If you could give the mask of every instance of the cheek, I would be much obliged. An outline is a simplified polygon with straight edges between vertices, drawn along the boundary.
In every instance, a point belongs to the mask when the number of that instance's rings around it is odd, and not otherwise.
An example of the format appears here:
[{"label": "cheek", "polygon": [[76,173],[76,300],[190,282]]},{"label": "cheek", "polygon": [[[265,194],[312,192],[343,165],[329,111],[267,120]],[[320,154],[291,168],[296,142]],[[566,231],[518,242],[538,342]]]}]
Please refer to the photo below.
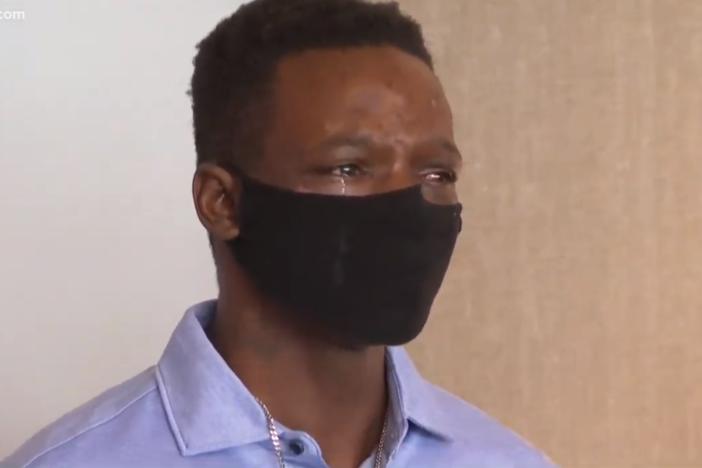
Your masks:
[{"label": "cheek", "polygon": [[359,196],[374,193],[372,182],[366,178],[356,178],[346,179],[331,177],[309,177],[297,184],[295,191],[302,193],[312,193],[330,195]]},{"label": "cheek", "polygon": [[458,203],[459,199],[455,184],[447,185],[449,184],[424,184],[422,187],[422,192],[426,200],[432,203],[443,205],[452,205]]}]

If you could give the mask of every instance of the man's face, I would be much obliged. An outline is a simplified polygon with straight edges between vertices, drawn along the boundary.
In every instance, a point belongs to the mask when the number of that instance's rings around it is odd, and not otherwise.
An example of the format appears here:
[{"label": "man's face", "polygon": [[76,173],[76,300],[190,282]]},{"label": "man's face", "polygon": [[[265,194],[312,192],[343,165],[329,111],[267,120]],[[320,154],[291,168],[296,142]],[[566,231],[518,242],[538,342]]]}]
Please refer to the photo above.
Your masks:
[{"label": "man's face", "polygon": [[[240,290],[253,291],[277,302],[300,319],[349,346],[408,342],[422,330],[450,259],[460,224],[455,181],[462,161],[453,141],[451,112],[438,80],[424,62],[389,46],[313,51],[288,57],[280,63],[274,83],[270,125],[265,136],[262,155],[245,177],[210,164],[200,165],[194,181],[194,193],[200,219],[215,239],[214,252],[223,273],[239,280]],[[322,205],[307,201],[321,199],[291,194],[271,187],[276,186],[300,192],[351,197],[389,192],[419,185],[428,202],[452,207],[437,207],[421,202],[413,189],[380,200],[398,200],[392,205],[365,198],[352,201],[329,197]],[[378,214],[369,222],[350,206]],[[393,283],[383,283],[392,276]]]},{"label": "man's face", "polygon": [[265,141],[263,160],[252,175],[264,182],[298,191],[328,194],[361,195],[380,193],[423,183],[425,197],[434,203],[449,204],[456,203],[455,177],[461,166],[461,157],[454,143],[451,111],[438,79],[422,61],[392,47],[369,47],[340,50],[311,51],[285,58],[280,64],[274,87],[273,120]]},{"label": "man's face", "polygon": [[[461,166],[461,157],[454,143],[451,111],[438,79],[422,61],[393,47],[367,47],[333,50],[316,50],[290,56],[281,61],[273,85],[272,121],[265,135],[264,150],[249,175],[265,183],[298,191],[349,196],[375,194],[422,184],[424,196],[429,202],[454,205],[457,201],[455,178]],[[193,196],[200,220],[213,237],[216,257],[219,242],[237,237],[240,231],[236,215],[238,183],[227,171],[211,163],[198,166],[193,183]]]}]

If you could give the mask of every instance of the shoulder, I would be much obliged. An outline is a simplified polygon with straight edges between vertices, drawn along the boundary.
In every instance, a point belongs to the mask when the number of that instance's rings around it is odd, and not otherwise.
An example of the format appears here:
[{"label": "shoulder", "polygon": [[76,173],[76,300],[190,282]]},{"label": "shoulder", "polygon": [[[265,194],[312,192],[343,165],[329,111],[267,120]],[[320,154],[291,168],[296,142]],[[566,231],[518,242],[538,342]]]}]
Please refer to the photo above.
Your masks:
[{"label": "shoulder", "polygon": [[0,468],[33,468],[59,466],[86,466],[91,459],[97,461],[94,455],[99,451],[104,452],[108,447],[117,445],[108,443],[117,434],[124,433],[127,426],[132,426],[135,421],[133,415],[140,414],[146,417],[154,411],[163,412],[158,395],[154,369],[150,368],[131,379],[106,391],[92,400],[62,417],[36,434],[7,459],[0,462]]},{"label": "shoulder", "polygon": [[442,426],[445,433],[457,442],[458,449],[474,454],[478,454],[481,459],[493,466],[499,466],[525,468],[556,468],[555,464],[544,454],[519,435],[480,409],[443,389],[427,382],[427,390],[441,415]]}]

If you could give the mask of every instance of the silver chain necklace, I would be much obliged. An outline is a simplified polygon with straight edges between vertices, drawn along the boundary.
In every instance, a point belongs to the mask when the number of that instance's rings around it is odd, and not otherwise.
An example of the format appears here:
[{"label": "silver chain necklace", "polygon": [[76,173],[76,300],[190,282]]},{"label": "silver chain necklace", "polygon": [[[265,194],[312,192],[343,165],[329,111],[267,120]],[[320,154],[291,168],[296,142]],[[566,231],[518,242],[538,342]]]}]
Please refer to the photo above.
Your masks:
[{"label": "silver chain necklace", "polygon": [[[268,427],[269,437],[277,456],[279,468],[286,468],[285,462],[279,436],[275,426],[274,420],[265,404],[256,397],[256,400],[263,410],[267,421]],[[373,468],[382,468],[382,455],[385,442],[390,409],[388,404],[388,411],[386,412],[381,434],[375,456]]]}]

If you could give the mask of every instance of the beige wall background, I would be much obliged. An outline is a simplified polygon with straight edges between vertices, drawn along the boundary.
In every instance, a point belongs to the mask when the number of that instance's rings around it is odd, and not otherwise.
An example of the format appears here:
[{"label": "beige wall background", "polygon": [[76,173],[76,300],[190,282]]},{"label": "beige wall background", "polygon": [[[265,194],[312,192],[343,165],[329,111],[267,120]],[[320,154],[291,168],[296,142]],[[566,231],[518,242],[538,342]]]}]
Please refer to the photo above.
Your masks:
[{"label": "beige wall background", "polygon": [[428,375],[510,424],[568,468],[665,468],[702,467],[702,239],[702,2],[694,0],[400,0],[401,4],[423,22],[454,109],[460,142],[470,161],[467,180],[463,186],[467,225],[433,322],[412,352]]}]

